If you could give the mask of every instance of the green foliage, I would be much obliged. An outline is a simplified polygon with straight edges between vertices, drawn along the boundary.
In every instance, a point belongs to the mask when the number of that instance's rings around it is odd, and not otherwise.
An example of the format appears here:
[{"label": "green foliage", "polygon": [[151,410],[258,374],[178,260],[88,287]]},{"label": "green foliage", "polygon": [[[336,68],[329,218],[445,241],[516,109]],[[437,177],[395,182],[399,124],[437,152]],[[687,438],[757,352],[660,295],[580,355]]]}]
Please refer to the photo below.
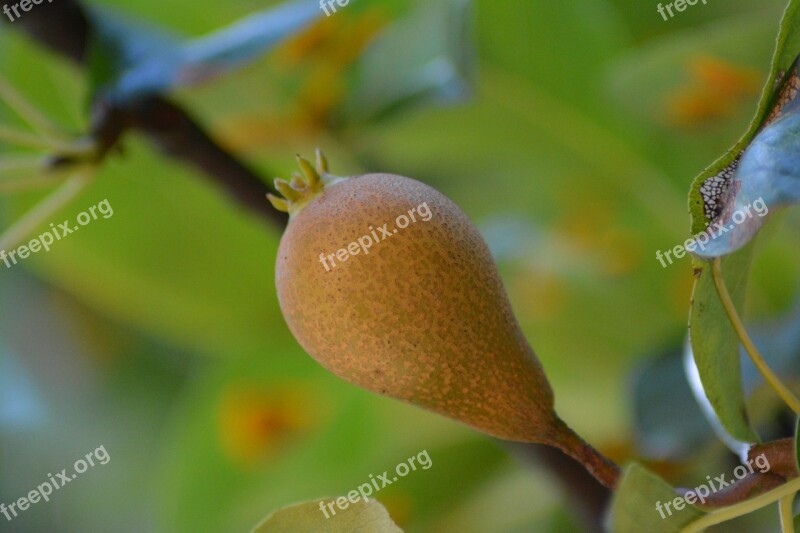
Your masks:
[{"label": "green foliage", "polygon": [[340,533],[349,533],[355,531],[366,533],[399,533],[403,531],[393,523],[386,510],[375,499],[368,502],[360,501],[347,507],[344,511],[337,511],[336,515],[327,520],[319,509],[319,500],[295,505],[278,510],[253,530],[253,533],[299,533],[303,532]]},{"label": "green foliage", "polygon": [[659,503],[671,502],[679,497],[677,492],[665,482],[638,465],[632,464],[626,468],[609,511],[608,528],[615,533],[628,533],[638,531],[646,531],[654,533],[670,533],[678,531],[704,514],[703,512],[689,505],[679,510],[664,510],[660,513],[656,506]]},{"label": "green foliage", "polygon": [[[749,443],[757,440],[748,420],[744,404],[739,363],[739,341],[717,296],[708,264],[697,261],[695,265],[695,279],[690,318],[690,336],[693,354],[706,394],[722,425],[735,438]],[[693,231],[699,232],[705,229],[706,221],[700,189],[706,180],[718,174],[732,163],[751,142],[764,123],[775,104],[776,89],[775,85],[780,73],[787,71],[794,62],[798,48],[797,26],[800,22],[797,2],[791,1],[783,19],[771,70],[756,115],[744,137],[727,153],[695,179],[690,195]],[[726,282],[736,307],[742,307],[754,249],[751,245],[725,258],[722,264]],[[766,195],[767,190],[758,191]]]},{"label": "green foliage", "polygon": [[[652,373],[632,399],[624,386],[631,369],[684,333],[693,275],[688,258],[662,269],[653,252],[677,245],[706,225],[697,194],[700,184],[753,142],[769,108],[776,73],[792,64],[800,47],[795,6],[787,12],[772,69],[769,62],[784,0],[734,0],[695,7],[666,23],[641,0],[354,1],[330,19],[320,15],[316,2],[292,3],[293,16],[276,20],[276,0],[265,7],[246,0],[223,2],[117,0],[113,11],[93,10],[106,29],[93,44],[90,76],[46,53],[6,23],[0,36],[0,73],[65,130],[80,136],[90,128],[85,102],[98,93],[125,100],[162,92],[190,109],[218,139],[265,178],[290,175],[294,154],[322,146],[344,174],[389,170],[433,184],[462,206],[489,239],[522,327],[534,343],[558,398],[560,414],[597,446],[623,458],[642,454],[659,477],[634,464],[628,467],[610,511],[614,531],[673,530],[700,512],[689,508],[664,521],[653,506],[673,494],[661,477],[676,485],[701,480],[727,455],[712,444],[685,385],[671,390]],[[431,451],[434,467],[387,489],[379,498],[394,522],[407,531],[569,531],[581,528],[575,511],[542,469],[524,469],[494,443],[441,418],[364,393],[333,379],[299,349],[280,316],[272,283],[279,233],[234,204],[194,171],[164,157],[133,135],[110,157],[88,189],[45,222],[58,222],[107,197],[116,214],[8,271],[0,264],[2,383],[23,384],[0,396],[0,445],[15,470],[3,473],[0,501],[11,501],[41,481],[43,467],[59,470],[103,441],[113,456],[111,464],[61,495],[59,504],[34,508],[21,528],[49,530],[55,509],[78,530],[240,531],[248,529],[273,510],[328,494],[341,494],[424,448]],[[778,433],[775,401],[746,373],[742,391],[738,342],[720,306],[705,263],[693,263],[700,270],[691,310],[692,346],[706,393],[726,431],[745,443]],[[796,244],[797,216],[790,211],[770,221],[756,242],[725,258],[723,270],[737,306],[754,318],[780,317],[792,303],[800,257]],[[5,228],[45,197],[42,191],[2,197],[0,217]],[[796,323],[784,324],[783,368],[796,379]],[[692,176],[748,130],[741,142],[694,181],[690,222],[682,198]],[[694,446],[637,449],[640,429],[664,444],[694,434]],[[1,144],[0,156],[41,155]],[[0,123],[24,127],[0,105]],[[19,343],[20,338],[53,340],[44,346]],[[754,531],[774,526],[755,515]],[[246,38],[244,17],[260,38]],[[688,419],[660,425],[661,416]],[[682,378],[676,364],[669,384]]]}]

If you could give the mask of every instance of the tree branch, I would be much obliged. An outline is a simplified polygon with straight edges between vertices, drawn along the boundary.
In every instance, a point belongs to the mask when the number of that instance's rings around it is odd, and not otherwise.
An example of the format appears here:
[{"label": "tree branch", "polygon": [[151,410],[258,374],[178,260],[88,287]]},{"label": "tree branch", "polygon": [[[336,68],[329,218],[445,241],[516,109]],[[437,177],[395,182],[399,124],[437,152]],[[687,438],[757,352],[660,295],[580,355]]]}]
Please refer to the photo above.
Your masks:
[{"label": "tree branch", "polygon": [[12,23],[5,16],[3,20],[13,28],[20,29],[26,32],[36,41],[53,51],[78,63],[83,63],[91,30],[89,19],[84,8],[76,0],[60,0],[56,3],[48,4],[46,8],[34,9]]},{"label": "tree branch", "polygon": [[[158,95],[122,105],[105,101],[93,102],[91,136],[98,145],[97,156],[102,159],[117,145],[125,133],[133,129],[140,131],[163,153],[203,172],[234,201],[268,221],[274,227],[281,229],[286,225],[286,216],[272,208],[264,196],[271,190],[261,177],[233,154],[223,148],[181,107]],[[46,9],[33,10],[13,23],[12,27],[23,30],[36,41],[53,51],[85,67],[88,46],[92,32],[91,20],[83,6],[77,0],[61,0],[57,3],[48,4]]]},{"label": "tree branch", "polygon": [[287,215],[274,209],[266,199],[266,194],[271,191],[264,181],[253,171],[220,146],[178,106],[160,97],[153,97],[140,102],[132,115],[132,123],[135,128],[141,131],[164,153],[204,172],[235,201],[282,228],[286,224]]}]

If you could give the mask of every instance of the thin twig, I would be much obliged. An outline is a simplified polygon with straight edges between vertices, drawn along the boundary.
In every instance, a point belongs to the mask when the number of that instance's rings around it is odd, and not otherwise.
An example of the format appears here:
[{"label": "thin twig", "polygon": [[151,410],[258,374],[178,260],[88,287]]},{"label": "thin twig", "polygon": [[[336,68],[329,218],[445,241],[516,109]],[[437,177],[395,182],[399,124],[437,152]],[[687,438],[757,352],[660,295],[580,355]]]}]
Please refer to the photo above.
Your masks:
[{"label": "thin twig", "polygon": [[42,201],[18,220],[0,236],[0,250],[8,250],[14,248],[56,212],[79,194],[91,181],[95,172],[95,168],[87,166],[77,170],[75,175],[66,181],[63,185]]},{"label": "thin twig", "polygon": [[0,180],[0,194],[4,194],[21,192],[49,187],[64,181],[66,179],[62,174],[49,174],[17,179],[8,179]]},{"label": "thin twig", "polygon": [[769,367],[750,338],[737,312],[726,286],[722,275],[720,258],[716,258],[712,264],[712,276],[719,296],[733,327],[746,351],[767,382],[775,391],[778,395],[796,414],[800,414],[800,401],[780,380]]},{"label": "thin twig", "polygon": [[58,146],[51,141],[39,137],[33,134],[0,125],[0,140],[23,147],[47,150],[52,150]]},{"label": "thin twig", "polygon": [[779,502],[779,509],[781,525],[781,533],[794,533],[794,528],[793,503],[795,494],[791,494],[782,498]]},{"label": "thin twig", "polygon": [[4,78],[0,75],[0,99],[5,100],[8,106],[13,110],[31,126],[41,137],[54,142],[65,141],[55,125],[41,113]]},{"label": "thin twig", "polygon": [[21,170],[36,171],[44,169],[47,158],[40,156],[0,156],[0,174]]},{"label": "thin twig", "polygon": [[154,97],[142,102],[131,112],[133,127],[143,132],[164,154],[194,167],[208,176],[235,201],[280,228],[285,226],[287,219],[286,215],[274,209],[266,199],[266,194],[272,190],[251,168],[221,147],[182,109],[164,98]]}]

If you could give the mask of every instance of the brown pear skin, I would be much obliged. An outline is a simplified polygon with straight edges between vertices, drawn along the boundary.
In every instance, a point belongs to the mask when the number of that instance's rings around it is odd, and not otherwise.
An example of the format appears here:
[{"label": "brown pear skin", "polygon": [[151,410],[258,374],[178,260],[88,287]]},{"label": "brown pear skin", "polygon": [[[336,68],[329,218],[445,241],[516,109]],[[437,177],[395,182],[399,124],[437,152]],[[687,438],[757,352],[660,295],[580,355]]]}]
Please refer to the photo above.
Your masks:
[{"label": "brown pear skin", "polygon": [[[605,463],[555,415],[553,392],[539,362],[516,321],[488,247],[474,225],[455,203],[428,185],[403,176],[373,173],[344,179],[328,176],[326,160],[318,153],[319,176],[306,176],[306,187],[295,192],[293,201],[271,198],[277,207],[287,208],[291,215],[277,254],[276,281],[280,308],[292,333],[304,349],[330,372],[363,388],[426,408],[501,439],[542,443],[559,447],[588,466],[598,478],[615,477],[614,467]],[[343,261],[326,257],[367,235],[377,234],[380,241]],[[427,222],[418,218],[402,230],[395,227],[396,218],[425,203],[432,214]],[[388,236],[377,229],[387,224]]]}]

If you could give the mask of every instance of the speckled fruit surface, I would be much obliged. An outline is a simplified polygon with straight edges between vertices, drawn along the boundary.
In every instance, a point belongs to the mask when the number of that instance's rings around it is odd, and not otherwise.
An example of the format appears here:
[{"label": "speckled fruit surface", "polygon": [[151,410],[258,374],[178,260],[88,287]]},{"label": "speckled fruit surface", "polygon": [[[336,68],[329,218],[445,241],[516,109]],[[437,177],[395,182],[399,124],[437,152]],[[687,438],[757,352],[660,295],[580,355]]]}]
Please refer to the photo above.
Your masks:
[{"label": "speckled fruit surface", "polygon": [[[513,440],[549,442],[558,423],[553,411],[553,394],[540,365],[517,324],[487,246],[473,224],[455,204],[433,188],[409,178],[386,174],[369,174],[335,183],[301,209],[290,221],[281,242],[275,276],[281,308],[290,329],[305,350],[332,373],[366,389],[419,405],[460,421],[493,436]],[[391,233],[368,250],[326,269],[319,256],[333,254],[372,231],[386,224]],[[425,202],[432,213],[429,221],[420,220],[394,232],[396,218]]]}]

